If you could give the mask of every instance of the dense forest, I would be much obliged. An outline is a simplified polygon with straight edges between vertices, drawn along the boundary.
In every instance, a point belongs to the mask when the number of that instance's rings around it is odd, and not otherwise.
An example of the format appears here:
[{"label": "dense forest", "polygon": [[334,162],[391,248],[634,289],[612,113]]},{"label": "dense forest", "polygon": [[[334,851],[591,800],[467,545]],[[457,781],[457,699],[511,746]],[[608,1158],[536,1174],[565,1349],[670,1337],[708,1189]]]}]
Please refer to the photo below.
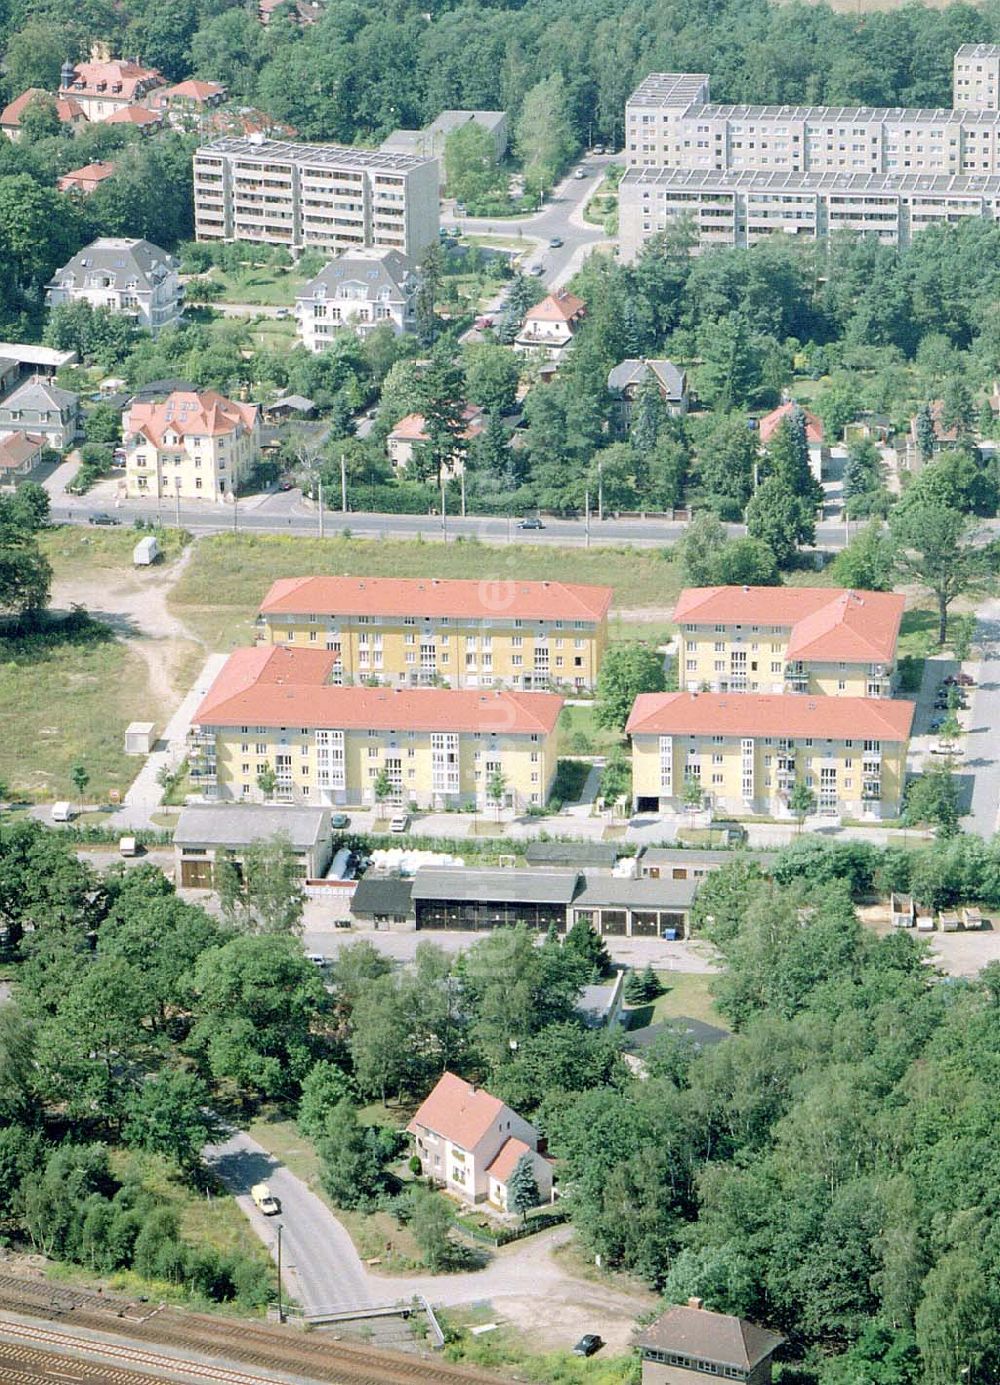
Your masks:
[{"label": "dense forest", "polygon": [[412,968],[398,970],[366,940],[342,949],[324,985],[295,936],[302,913],[292,866],[279,844],[261,846],[241,881],[221,882],[222,919],[182,901],[153,866],[97,874],[79,862],[65,839],[32,823],[5,826],[0,841],[0,935],[15,976],[15,1001],[0,1008],[0,1234],[100,1272],[129,1266],[148,1279],[249,1307],[268,1296],[260,1265],[189,1244],[162,1187],[140,1176],[152,1159],[199,1187],[198,1151],[224,1114],[243,1122],[259,1107],[297,1117],[302,1137],[315,1141],[327,1194],[338,1206],[385,1211],[411,1226],[426,1264],[442,1268],[458,1251],[447,1205],[416,1178],[400,1183],[404,1144],[392,1128],[360,1119],[360,1103],[381,1100],[403,1120],[446,1067],[483,1083],[535,1120],[548,1137],[571,1218],[583,1243],[609,1266],[637,1272],[673,1302],[697,1293],[712,1307],[769,1322],[789,1337],[783,1385],[955,1385],[1000,1374],[1000,1233],[995,1196],[1000,974],[993,964],[976,981],[941,977],[930,963],[924,942],[904,933],[879,937],[860,924],[854,902],[891,888],[912,888],[936,904],[974,897],[990,908],[1000,903],[1000,845],[964,836],[913,851],[804,839],[779,853],[769,880],[741,856],[704,882],[693,925],[717,945],[724,965],[712,988],[731,1037],[701,1052],[668,1026],[649,1053],[644,1077],[625,1067],[616,1036],[587,1029],[574,1008],[578,987],[608,966],[602,942],[585,926],[537,941],[523,927],[495,932],[457,958],[425,941]]}]

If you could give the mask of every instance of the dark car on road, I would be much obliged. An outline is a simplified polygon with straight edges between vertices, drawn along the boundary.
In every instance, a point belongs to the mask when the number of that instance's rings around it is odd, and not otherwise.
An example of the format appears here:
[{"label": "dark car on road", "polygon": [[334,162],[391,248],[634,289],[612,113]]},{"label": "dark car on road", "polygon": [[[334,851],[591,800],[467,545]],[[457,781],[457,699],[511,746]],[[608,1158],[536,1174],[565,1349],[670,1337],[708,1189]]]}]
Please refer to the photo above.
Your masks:
[{"label": "dark car on road", "polygon": [[573,1346],[573,1354],[582,1357],[589,1357],[593,1355],[604,1345],[603,1340],[599,1335],[587,1333]]},{"label": "dark car on road", "polygon": [[550,248],[558,248],[562,246],[563,242],[562,238],[557,235],[551,237],[548,243]]},{"label": "dark car on road", "polygon": [[542,530],[546,527],[538,516],[524,518],[520,521],[518,527],[524,530]]},{"label": "dark car on road", "polygon": [[121,522],[119,518],[106,512],[95,512],[88,517],[90,525],[109,526],[119,525]]}]

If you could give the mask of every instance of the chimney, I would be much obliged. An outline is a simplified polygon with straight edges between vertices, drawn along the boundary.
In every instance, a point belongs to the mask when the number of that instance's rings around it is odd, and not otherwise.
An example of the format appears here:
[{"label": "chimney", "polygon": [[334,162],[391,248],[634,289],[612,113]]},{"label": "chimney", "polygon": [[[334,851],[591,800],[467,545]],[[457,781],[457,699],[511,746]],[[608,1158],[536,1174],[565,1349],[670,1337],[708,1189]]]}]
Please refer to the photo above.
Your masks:
[{"label": "chimney", "polygon": [[703,1299],[700,1297],[690,1297],[687,1301],[687,1306],[692,1309],[699,1310],[703,1310]]}]

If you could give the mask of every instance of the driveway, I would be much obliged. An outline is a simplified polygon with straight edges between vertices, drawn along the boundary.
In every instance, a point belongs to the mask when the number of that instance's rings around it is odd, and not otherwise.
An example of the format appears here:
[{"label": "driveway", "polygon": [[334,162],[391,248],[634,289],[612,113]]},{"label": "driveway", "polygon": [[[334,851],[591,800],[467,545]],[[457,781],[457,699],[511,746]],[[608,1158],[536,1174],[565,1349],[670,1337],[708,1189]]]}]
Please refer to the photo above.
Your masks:
[{"label": "driveway", "polygon": [[[496,1254],[483,1270],[449,1275],[379,1276],[371,1273],[360,1259],[345,1229],[323,1202],[250,1137],[240,1131],[223,1144],[205,1148],[205,1160],[236,1195],[237,1202],[261,1240],[276,1258],[277,1222],[282,1224],[283,1282],[308,1314],[392,1304],[420,1294],[437,1305],[452,1306],[490,1301],[497,1310],[542,1346],[569,1346],[585,1331],[599,1330],[613,1349],[626,1349],[636,1316],[656,1305],[653,1294],[626,1281],[610,1284],[581,1278],[552,1254],[573,1239],[569,1227],[559,1227],[511,1246]],[[283,1208],[279,1217],[265,1218],[255,1207],[248,1191],[258,1181],[266,1181]]]},{"label": "driveway", "polygon": [[964,764],[965,771],[974,775],[971,798],[971,810],[963,825],[988,839],[997,831],[998,803],[1000,799],[1000,753],[998,749],[998,728],[1000,724],[1000,601],[990,600],[979,608],[975,640],[982,650],[982,657],[976,677],[977,685],[971,706]]},{"label": "driveway", "polygon": [[[282,1227],[283,1280],[289,1293],[299,1302],[307,1314],[329,1312],[394,1302],[400,1295],[391,1283],[373,1299],[371,1280],[346,1230],[311,1190],[246,1134],[239,1131],[223,1144],[205,1147],[205,1160],[232,1192],[257,1235],[276,1259],[278,1224]],[[255,1183],[266,1181],[282,1206],[278,1217],[266,1217],[258,1211],[249,1193]]]}]

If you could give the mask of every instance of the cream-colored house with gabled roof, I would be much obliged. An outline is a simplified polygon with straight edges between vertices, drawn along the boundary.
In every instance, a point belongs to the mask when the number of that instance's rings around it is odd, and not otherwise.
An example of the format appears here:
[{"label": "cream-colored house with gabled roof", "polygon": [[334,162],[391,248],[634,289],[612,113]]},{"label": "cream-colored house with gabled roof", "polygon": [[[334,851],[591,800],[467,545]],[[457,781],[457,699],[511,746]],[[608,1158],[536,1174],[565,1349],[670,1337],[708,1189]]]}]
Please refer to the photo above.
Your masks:
[{"label": "cream-colored house with gabled roof", "polygon": [[152,496],[197,500],[219,500],[238,493],[240,484],[248,478],[260,457],[260,419],[258,406],[230,400],[214,391],[174,391],[163,403],[134,403],[123,417],[123,432],[126,455],[126,493],[131,499]]}]

